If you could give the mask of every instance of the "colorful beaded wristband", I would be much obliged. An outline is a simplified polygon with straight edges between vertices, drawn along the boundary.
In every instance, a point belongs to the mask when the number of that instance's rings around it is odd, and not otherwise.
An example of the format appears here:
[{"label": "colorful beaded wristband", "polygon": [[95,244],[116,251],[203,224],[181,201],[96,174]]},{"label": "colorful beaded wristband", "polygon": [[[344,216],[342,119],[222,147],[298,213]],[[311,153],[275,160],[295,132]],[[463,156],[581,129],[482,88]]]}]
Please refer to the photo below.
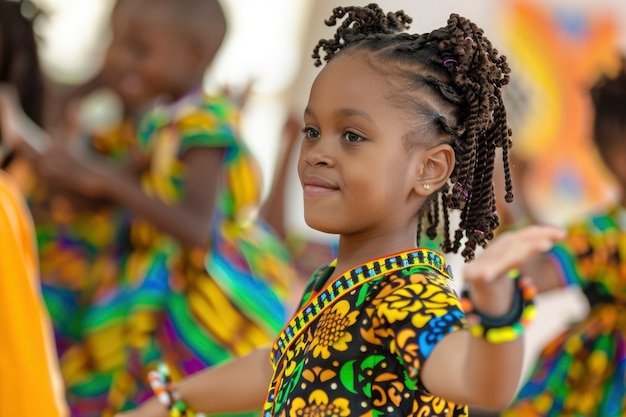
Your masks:
[{"label": "colorful beaded wristband", "polygon": [[506,343],[514,340],[523,334],[524,328],[530,324],[536,313],[534,302],[534,298],[536,291],[534,284],[530,278],[522,275],[518,270],[510,270],[509,277],[514,281],[515,289],[512,308],[508,313],[503,316],[495,317],[486,315],[477,310],[474,306],[469,296],[469,292],[467,289],[462,292],[461,299],[461,304],[465,312],[469,325],[469,330],[472,335],[479,338],[483,338],[488,342],[494,344]]},{"label": "colorful beaded wristband", "polygon": [[195,413],[188,410],[181,397],[174,386],[170,377],[169,369],[166,364],[162,363],[158,365],[157,369],[149,372],[148,375],[148,379],[150,386],[159,402],[167,408],[169,412],[169,417],[205,417],[205,414]]}]

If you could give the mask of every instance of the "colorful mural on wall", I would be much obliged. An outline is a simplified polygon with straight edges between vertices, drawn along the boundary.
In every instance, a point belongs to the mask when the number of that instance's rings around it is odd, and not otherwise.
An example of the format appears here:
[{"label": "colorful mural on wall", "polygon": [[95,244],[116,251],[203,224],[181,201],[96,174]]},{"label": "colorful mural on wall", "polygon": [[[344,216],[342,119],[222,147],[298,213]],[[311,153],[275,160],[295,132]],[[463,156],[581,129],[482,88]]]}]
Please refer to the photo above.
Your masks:
[{"label": "colorful mural on wall", "polygon": [[501,29],[515,81],[506,94],[514,133],[514,151],[527,165],[520,185],[529,208],[538,220],[561,224],[576,215],[607,203],[614,197],[612,181],[597,157],[590,136],[592,117],[588,89],[602,72],[614,72],[618,65],[618,26],[610,14],[610,9],[600,13],[590,7],[584,10],[549,8],[552,6],[526,0],[512,0],[504,3]]}]

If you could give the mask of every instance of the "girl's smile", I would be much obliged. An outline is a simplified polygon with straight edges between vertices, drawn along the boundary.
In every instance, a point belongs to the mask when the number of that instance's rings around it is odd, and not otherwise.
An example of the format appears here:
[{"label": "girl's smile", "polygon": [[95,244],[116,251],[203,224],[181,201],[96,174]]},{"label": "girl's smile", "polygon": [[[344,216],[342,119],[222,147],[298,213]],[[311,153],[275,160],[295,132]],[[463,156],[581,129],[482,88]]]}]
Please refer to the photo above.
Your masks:
[{"label": "girl's smile", "polygon": [[331,181],[324,178],[313,174],[309,174],[304,172],[302,181],[304,194],[305,198],[309,197],[323,196],[340,190],[339,186],[335,185]]}]

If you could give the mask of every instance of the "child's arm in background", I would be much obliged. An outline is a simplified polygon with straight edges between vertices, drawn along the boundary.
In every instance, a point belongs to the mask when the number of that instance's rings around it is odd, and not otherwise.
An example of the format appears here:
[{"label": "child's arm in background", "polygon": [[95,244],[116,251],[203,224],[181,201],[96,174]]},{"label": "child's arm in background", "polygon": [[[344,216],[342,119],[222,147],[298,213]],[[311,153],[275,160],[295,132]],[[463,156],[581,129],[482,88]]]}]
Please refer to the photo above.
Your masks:
[{"label": "child's arm in background", "polygon": [[[272,368],[270,364],[269,348],[263,348],[254,351],[248,355],[217,366],[208,368],[188,377],[176,384],[177,390],[187,407],[197,412],[212,413],[243,412],[262,408],[272,375]],[[166,408],[153,397],[137,409],[126,413],[119,414],[115,417],[169,417]]]},{"label": "child's arm in background", "polygon": [[[428,390],[434,394],[456,403],[475,405],[486,408],[499,409],[507,405],[515,394],[521,377],[523,358],[523,336],[512,341],[499,344],[491,344],[484,339],[472,336],[469,331],[458,331],[445,336],[436,346],[422,367],[421,378]],[[464,272],[465,283],[472,286],[471,297],[476,309],[489,316],[496,317],[506,315],[512,307],[513,281],[505,276],[507,271],[518,267],[530,257],[550,249],[554,243],[564,237],[564,230],[547,226],[531,226],[514,232],[508,232],[499,236],[473,261],[466,265]],[[534,277],[538,282],[542,277]]]},{"label": "child's arm in background", "polygon": [[68,190],[93,199],[108,199],[137,213],[162,231],[171,235],[183,244],[194,247],[206,244],[211,219],[219,183],[224,152],[224,148],[192,148],[186,151],[184,156],[185,172],[183,200],[178,204],[170,205],[145,193],[137,177],[129,174],[129,170],[116,167],[99,158],[72,151],[65,146],[48,140],[42,147],[38,145],[48,138],[47,134],[39,128],[34,129],[34,123],[19,109],[19,104],[10,89],[0,89],[0,125],[3,137],[10,138],[13,146],[20,148],[31,161],[45,180],[64,187]]},{"label": "child's arm in background", "polygon": [[50,138],[46,132],[44,131],[24,113],[20,102],[17,88],[12,84],[0,83],[0,134],[3,144],[13,150],[17,150],[29,157],[40,155],[51,142]]},{"label": "child's arm in background", "polygon": [[288,184],[289,175],[296,173],[291,171],[291,157],[294,155],[296,147],[300,142],[301,122],[294,116],[290,114],[284,126],[282,139],[276,165],[276,171],[274,175],[273,183],[269,193],[261,209],[260,215],[277,233],[283,240],[288,236],[287,226],[285,220],[286,189]]},{"label": "child's arm in background", "polygon": [[168,204],[145,193],[138,179],[96,158],[89,158],[85,155],[75,155],[63,146],[55,145],[46,150],[38,162],[40,171],[44,176],[64,184],[67,188],[93,198],[106,198],[132,210],[162,231],[169,234],[185,245],[195,247],[207,244],[208,232],[217,193],[224,153],[224,148],[192,148],[185,152],[184,157],[185,171],[183,199],[178,203]]}]

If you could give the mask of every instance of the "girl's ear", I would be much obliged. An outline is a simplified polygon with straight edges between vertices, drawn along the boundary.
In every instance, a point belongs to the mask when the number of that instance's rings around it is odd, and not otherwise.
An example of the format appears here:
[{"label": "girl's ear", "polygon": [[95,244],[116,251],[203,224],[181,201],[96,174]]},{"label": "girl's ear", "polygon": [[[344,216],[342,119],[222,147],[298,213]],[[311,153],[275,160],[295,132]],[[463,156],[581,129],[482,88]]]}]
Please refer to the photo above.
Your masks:
[{"label": "girl's ear", "polygon": [[421,151],[419,156],[420,162],[415,182],[414,190],[419,196],[426,197],[440,189],[448,180],[455,166],[455,156],[454,151],[449,144],[442,143],[430,148]]}]

